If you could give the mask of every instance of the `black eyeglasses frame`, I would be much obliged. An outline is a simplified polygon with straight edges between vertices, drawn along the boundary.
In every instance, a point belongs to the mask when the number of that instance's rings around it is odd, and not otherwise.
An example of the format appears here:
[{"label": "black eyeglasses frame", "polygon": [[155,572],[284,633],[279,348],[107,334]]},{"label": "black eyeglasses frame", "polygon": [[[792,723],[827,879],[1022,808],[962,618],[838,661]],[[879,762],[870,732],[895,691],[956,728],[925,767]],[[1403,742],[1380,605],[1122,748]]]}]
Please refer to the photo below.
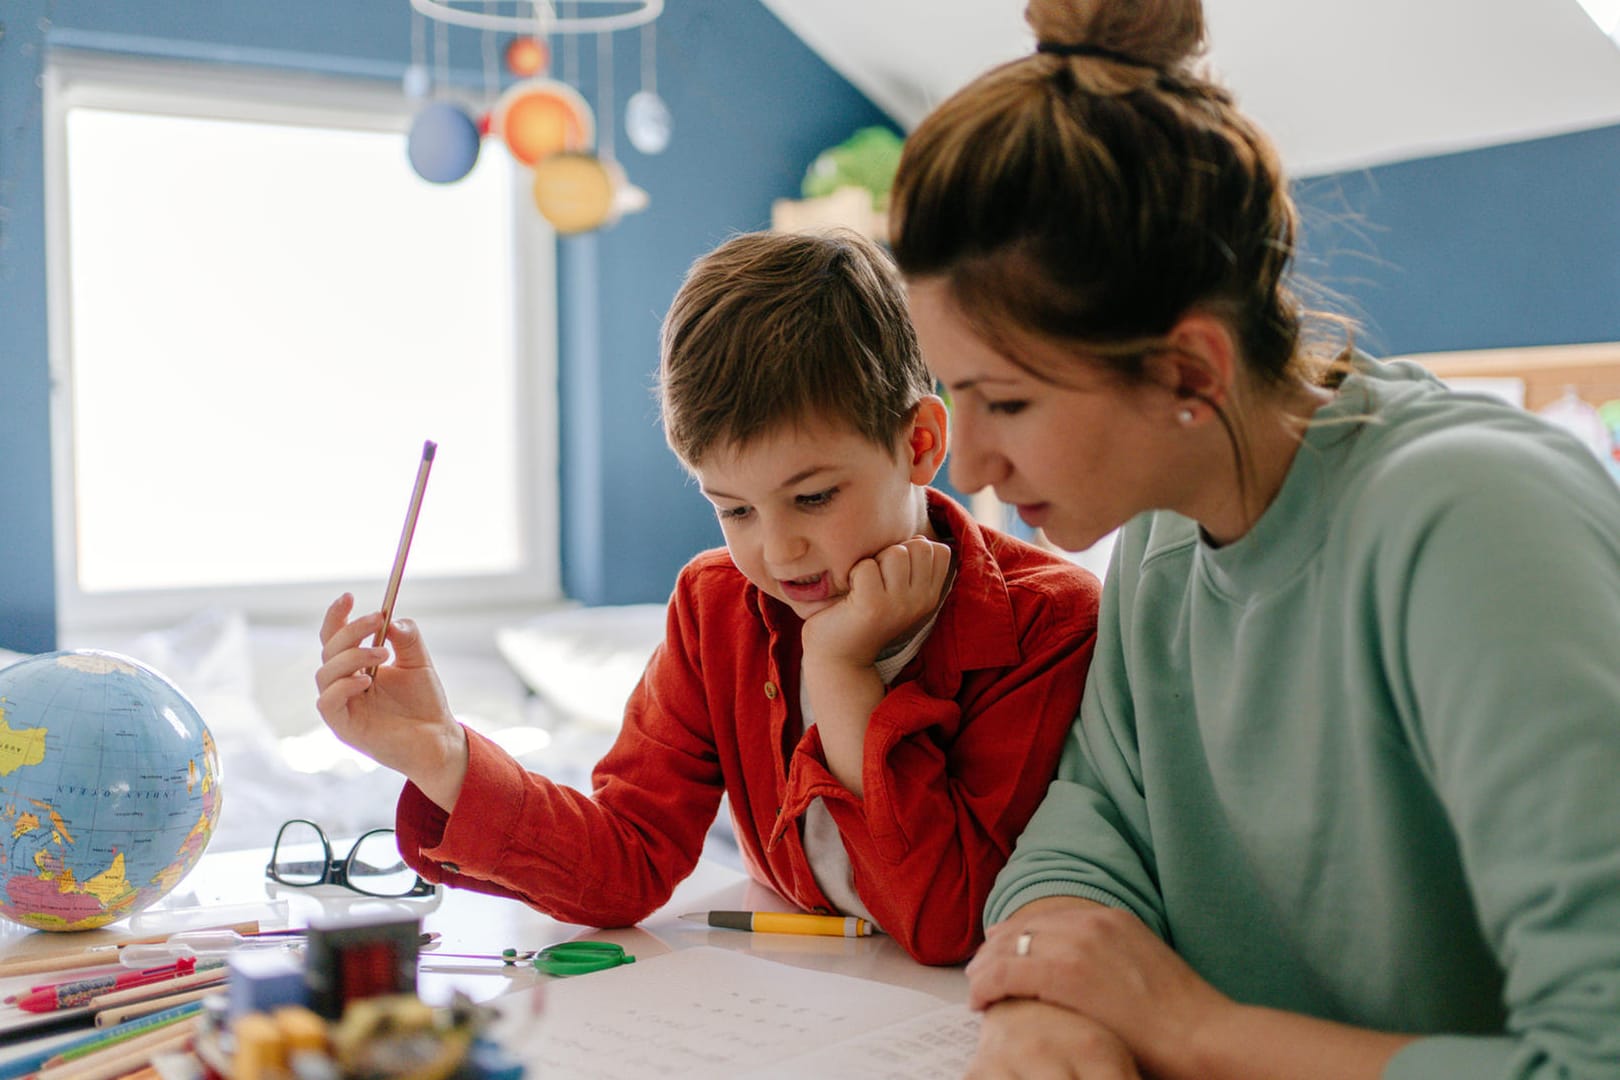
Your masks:
[{"label": "black eyeglasses frame", "polygon": [[[407,892],[378,893],[355,885],[351,871],[355,864],[354,860],[366,840],[375,835],[396,832],[390,828],[380,828],[369,830],[359,836],[343,859],[334,859],[330,841],[320,825],[308,819],[290,819],[279,827],[265,871],[266,878],[285,886],[296,888],[309,888],[329,884],[339,886],[362,895],[387,899],[421,897],[434,895],[437,887],[417,874],[415,882]],[[319,880],[289,880],[279,872],[277,856],[285,830],[292,825],[308,825],[320,839],[324,855]],[[316,869],[313,863],[302,862],[290,865],[299,868]]]}]

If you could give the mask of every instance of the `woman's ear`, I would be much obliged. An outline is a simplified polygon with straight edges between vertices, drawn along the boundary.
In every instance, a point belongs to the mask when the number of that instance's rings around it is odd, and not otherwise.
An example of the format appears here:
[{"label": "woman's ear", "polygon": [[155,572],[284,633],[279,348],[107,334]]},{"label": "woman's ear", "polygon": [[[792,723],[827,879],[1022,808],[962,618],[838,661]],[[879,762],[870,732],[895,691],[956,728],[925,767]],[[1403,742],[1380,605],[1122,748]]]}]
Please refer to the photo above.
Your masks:
[{"label": "woman's ear", "polygon": [[922,485],[931,483],[942,465],[946,456],[948,440],[947,411],[941,399],[934,395],[927,395],[917,403],[906,435],[905,448],[910,467],[912,483]]},{"label": "woman's ear", "polygon": [[1171,393],[1167,401],[1169,415],[1180,426],[1190,426],[1208,418],[1227,403],[1238,375],[1239,357],[1235,341],[1227,324],[1216,316],[1193,311],[1177,322],[1168,335],[1168,347],[1149,356],[1144,364],[1151,380]]}]

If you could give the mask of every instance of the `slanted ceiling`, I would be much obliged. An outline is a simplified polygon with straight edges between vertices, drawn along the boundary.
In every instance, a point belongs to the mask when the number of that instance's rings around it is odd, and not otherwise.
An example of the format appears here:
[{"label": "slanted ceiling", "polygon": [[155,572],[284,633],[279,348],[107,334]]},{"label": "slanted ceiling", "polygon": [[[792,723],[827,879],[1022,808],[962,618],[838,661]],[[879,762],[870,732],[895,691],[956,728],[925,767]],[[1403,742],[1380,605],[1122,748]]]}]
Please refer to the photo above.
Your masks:
[{"label": "slanted ceiling", "polygon": [[[1620,51],[1572,0],[1205,0],[1210,42],[1207,63],[1277,142],[1292,175],[1310,176],[1620,123]],[[931,108],[984,69],[1030,51],[1034,42],[1022,16],[1025,0],[762,0],[766,7],[907,131]]]}]

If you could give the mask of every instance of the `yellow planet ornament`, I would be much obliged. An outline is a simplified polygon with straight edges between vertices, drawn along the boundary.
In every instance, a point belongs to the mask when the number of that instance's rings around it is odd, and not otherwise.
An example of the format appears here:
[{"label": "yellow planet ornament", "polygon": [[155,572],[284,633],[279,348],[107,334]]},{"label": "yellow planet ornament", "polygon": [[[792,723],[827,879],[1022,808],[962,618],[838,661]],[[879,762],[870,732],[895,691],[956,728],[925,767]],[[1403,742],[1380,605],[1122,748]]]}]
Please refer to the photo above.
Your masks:
[{"label": "yellow planet ornament", "polygon": [[648,193],[630,181],[618,161],[599,159],[593,155],[565,153],[550,156],[536,165],[533,194],[537,208],[559,233],[570,235],[616,224],[623,215],[643,211],[649,206]]},{"label": "yellow planet ornament", "polygon": [[569,235],[600,228],[614,219],[616,189],[611,172],[592,154],[564,152],[551,154],[537,162],[534,169],[533,196],[537,208],[558,233]]}]

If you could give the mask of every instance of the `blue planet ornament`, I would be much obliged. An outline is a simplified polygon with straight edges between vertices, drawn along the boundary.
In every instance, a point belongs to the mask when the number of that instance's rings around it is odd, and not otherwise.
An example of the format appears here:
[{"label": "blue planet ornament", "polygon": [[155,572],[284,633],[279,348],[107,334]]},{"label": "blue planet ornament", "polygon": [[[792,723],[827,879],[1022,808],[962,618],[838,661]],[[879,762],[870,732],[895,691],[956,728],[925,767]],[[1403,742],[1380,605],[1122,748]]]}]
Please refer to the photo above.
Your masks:
[{"label": "blue planet ornament", "polygon": [[476,123],[467,112],[455,105],[442,101],[428,104],[416,114],[408,134],[407,149],[410,162],[416,173],[427,181],[444,184],[460,180],[472,170],[478,158],[480,139]]}]

